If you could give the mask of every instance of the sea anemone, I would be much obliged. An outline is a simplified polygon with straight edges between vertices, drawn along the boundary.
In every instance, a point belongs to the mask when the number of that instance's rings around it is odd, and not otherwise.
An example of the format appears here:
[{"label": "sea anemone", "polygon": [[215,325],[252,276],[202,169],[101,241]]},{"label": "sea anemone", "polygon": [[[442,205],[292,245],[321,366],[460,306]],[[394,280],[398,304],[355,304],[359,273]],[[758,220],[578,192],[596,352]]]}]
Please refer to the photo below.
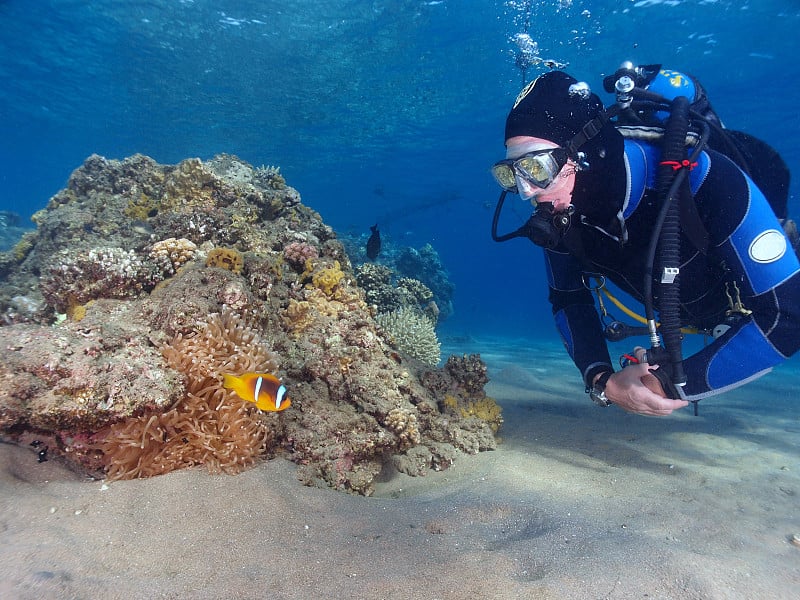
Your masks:
[{"label": "sea anemone", "polygon": [[204,463],[211,473],[237,473],[254,464],[275,439],[276,417],[263,415],[252,403],[244,401],[222,387],[222,373],[268,372],[277,370],[275,358],[261,343],[258,333],[234,313],[226,311],[221,314],[212,314],[198,330],[187,335],[178,334],[161,351],[169,365],[186,377],[186,395],[168,411],[129,418],[110,426],[102,433],[99,447],[102,453],[108,480],[148,477]]}]

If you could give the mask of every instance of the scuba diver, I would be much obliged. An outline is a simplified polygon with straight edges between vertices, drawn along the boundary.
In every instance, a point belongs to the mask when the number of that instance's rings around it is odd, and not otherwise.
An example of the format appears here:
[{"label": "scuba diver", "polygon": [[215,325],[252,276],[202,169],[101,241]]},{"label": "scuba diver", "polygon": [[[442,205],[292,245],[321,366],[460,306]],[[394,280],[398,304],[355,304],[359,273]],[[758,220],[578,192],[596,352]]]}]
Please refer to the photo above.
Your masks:
[{"label": "scuba diver", "polygon": [[[586,84],[559,70],[540,75],[522,90],[508,115],[505,127],[506,158],[492,165],[492,173],[502,189],[491,228],[496,242],[524,236],[544,249],[552,315],[567,350],[580,371],[590,398],[600,406],[616,405],[627,411],[647,415],[665,415],[696,401],[734,388],[763,375],[800,349],[800,268],[797,230],[786,214],[789,172],[776,150],[754,137],[725,128],[713,110],[701,85],[690,76],[653,65],[636,67],[627,62],[604,82],[607,91],[616,93],[617,102],[607,109]],[[530,201],[536,209],[524,225],[504,235],[497,234],[499,217],[508,192]],[[607,279],[645,307],[641,326],[631,326],[610,317],[603,301],[604,295],[631,316],[639,316],[607,291]],[[638,346],[614,368],[607,344],[631,335],[649,335],[650,348]],[[684,359],[681,343],[686,332],[703,332],[709,343]]]}]

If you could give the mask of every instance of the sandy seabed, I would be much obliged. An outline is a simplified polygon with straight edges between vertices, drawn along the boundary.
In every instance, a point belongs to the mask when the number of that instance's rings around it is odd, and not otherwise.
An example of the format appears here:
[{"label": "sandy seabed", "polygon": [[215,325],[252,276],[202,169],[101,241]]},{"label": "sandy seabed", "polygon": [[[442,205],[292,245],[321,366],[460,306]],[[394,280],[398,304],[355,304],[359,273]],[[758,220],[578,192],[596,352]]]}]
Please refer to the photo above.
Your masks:
[{"label": "sandy seabed", "polygon": [[237,476],[210,476],[202,469],[174,473],[152,479],[110,483],[81,479],[55,460],[38,464],[35,449],[0,443],[0,599],[266,598],[275,599],[344,598],[376,599],[787,599],[800,597],[800,549],[790,543],[791,534],[800,533],[800,431],[795,404],[800,401],[800,379],[795,360],[749,386],[701,404],[699,418],[687,410],[666,419],[643,418],[593,406],[584,395],[575,370],[558,346],[496,339],[457,351],[480,351],[493,377],[486,391],[503,405],[505,419],[499,450],[460,459],[453,468],[418,479],[387,472],[371,499],[300,485],[291,462],[277,458]]}]

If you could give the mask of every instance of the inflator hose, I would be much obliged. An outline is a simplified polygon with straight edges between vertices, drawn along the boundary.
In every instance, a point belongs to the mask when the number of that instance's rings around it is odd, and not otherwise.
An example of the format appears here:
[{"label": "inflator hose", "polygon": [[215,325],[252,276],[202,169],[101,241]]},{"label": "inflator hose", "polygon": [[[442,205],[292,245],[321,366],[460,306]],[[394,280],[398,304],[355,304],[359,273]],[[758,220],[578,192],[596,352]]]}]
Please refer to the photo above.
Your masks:
[{"label": "inflator hose", "polygon": [[[672,101],[670,113],[662,143],[661,159],[656,178],[657,193],[663,204],[658,221],[657,262],[651,263],[662,278],[659,288],[659,313],[661,324],[660,329],[667,354],[667,364],[659,367],[667,367],[672,384],[679,386],[686,384],[686,376],[683,369],[682,342],[680,311],[680,278],[679,274],[670,282],[663,282],[663,274],[669,270],[679,273],[680,264],[681,228],[680,203],[683,196],[691,193],[689,186],[687,156],[685,141],[689,123],[689,99],[679,95]],[[647,274],[645,286],[652,286],[653,281],[652,272]],[[650,292],[650,307],[652,312],[652,292]]]}]

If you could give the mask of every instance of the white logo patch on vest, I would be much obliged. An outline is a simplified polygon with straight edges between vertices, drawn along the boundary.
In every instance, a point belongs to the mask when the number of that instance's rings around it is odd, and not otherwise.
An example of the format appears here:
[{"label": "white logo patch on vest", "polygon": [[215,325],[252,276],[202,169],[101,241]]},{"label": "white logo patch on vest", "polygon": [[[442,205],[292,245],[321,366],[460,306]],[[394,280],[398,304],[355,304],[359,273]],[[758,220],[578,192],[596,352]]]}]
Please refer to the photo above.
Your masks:
[{"label": "white logo patch on vest", "polygon": [[786,238],[782,233],[774,229],[761,232],[751,243],[748,250],[750,258],[756,262],[761,263],[768,263],[776,261],[782,257],[785,253],[787,248]]}]

